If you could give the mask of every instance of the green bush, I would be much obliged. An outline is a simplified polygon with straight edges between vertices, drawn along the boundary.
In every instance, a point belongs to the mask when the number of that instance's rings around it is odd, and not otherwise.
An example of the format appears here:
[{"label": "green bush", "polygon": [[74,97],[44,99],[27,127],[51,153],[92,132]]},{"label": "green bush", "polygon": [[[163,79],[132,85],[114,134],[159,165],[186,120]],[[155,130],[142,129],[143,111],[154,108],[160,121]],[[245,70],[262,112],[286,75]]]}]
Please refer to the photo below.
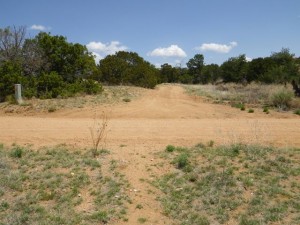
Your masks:
[{"label": "green bush", "polygon": [[269,114],[269,108],[268,107],[264,107],[263,110],[264,113]]},{"label": "green bush", "polygon": [[249,108],[248,113],[254,113],[254,109],[250,109]]},{"label": "green bush", "polygon": [[279,109],[286,110],[290,108],[290,104],[294,95],[293,92],[289,91],[285,89],[282,89],[271,96],[271,101],[272,105],[279,108]]},{"label": "green bush", "polygon": [[176,157],[175,160],[176,165],[178,169],[182,169],[188,166],[189,164],[189,155],[186,153],[182,153]]},{"label": "green bush", "polygon": [[88,80],[82,80],[81,84],[82,84],[84,92],[88,94],[95,94],[99,93],[103,91],[103,88],[101,84],[96,81],[95,81],[91,79],[86,79]]},{"label": "green bush", "polygon": [[14,84],[18,84],[19,83],[23,84],[27,82],[27,78],[21,75],[22,73],[18,64],[16,64],[9,62],[5,62],[0,68],[0,102],[5,101],[6,97],[12,95],[14,95],[15,90],[14,89]]},{"label": "green bush", "polygon": [[13,148],[10,153],[10,156],[14,158],[22,158],[23,153],[23,149],[21,147],[17,146]]},{"label": "green bush", "polygon": [[294,112],[294,114],[299,115],[300,115],[300,109],[296,109]]},{"label": "green bush", "polygon": [[169,152],[174,152],[176,148],[174,148],[176,147],[172,145],[168,145],[166,148],[166,151]]},{"label": "green bush", "polygon": [[56,98],[59,94],[65,85],[65,84],[63,81],[62,77],[55,72],[52,72],[48,74],[46,73],[42,73],[37,79],[37,91],[38,97],[43,98]]}]

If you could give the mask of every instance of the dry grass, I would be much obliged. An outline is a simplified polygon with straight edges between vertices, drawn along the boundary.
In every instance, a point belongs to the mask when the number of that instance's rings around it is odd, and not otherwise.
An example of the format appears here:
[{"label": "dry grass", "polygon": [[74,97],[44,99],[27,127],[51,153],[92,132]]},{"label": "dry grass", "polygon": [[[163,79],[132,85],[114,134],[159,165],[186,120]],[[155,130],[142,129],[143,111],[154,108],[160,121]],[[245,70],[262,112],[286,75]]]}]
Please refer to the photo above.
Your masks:
[{"label": "dry grass", "polygon": [[35,112],[50,112],[53,108],[56,111],[60,109],[68,109],[89,107],[98,105],[109,104],[114,104],[124,102],[124,99],[132,100],[138,98],[142,93],[144,89],[143,88],[126,86],[105,86],[103,92],[99,94],[95,95],[80,95],[66,99],[62,98],[52,99],[44,99],[46,100],[38,99],[32,99],[26,100],[23,104],[19,105],[11,104],[7,102],[0,103],[0,111],[2,110],[7,113],[12,113]]},{"label": "dry grass", "polygon": [[[288,85],[286,87],[283,85],[275,85],[277,84],[267,85],[254,83],[244,86],[240,84],[228,83],[229,84],[210,85],[212,84],[206,85],[186,85],[184,86],[188,93],[194,95],[204,96],[212,100],[216,103],[227,103],[231,104],[242,103],[252,106],[257,106],[272,105],[272,96],[277,93],[283,90],[287,90],[288,92],[292,92],[292,86]],[[293,99],[293,105],[300,104],[297,99]]]},{"label": "dry grass", "polygon": [[[93,126],[91,127],[90,128],[90,132],[93,144],[92,153],[94,157],[97,157],[98,153],[98,149],[100,144],[105,144],[105,142],[107,135],[108,118],[106,113],[104,111],[99,119],[98,120],[97,115],[95,115],[94,120]],[[102,146],[102,150],[103,148],[105,146]]]}]

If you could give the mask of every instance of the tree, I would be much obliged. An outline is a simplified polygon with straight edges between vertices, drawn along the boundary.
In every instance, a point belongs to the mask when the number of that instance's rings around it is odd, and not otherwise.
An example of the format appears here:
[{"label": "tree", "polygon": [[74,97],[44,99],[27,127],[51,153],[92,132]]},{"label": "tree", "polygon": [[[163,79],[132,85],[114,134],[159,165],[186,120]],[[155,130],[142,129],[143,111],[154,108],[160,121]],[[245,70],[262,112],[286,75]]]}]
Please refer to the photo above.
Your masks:
[{"label": "tree", "polygon": [[300,74],[299,71],[299,67],[297,64],[297,62],[294,54],[290,53],[290,50],[287,48],[281,48],[283,49],[279,52],[272,53],[270,57],[274,62],[276,65],[276,69],[275,80],[273,81],[280,83],[285,83],[290,82],[293,80],[299,79]]},{"label": "tree", "polygon": [[22,84],[26,83],[26,79],[22,74],[22,69],[19,64],[14,64],[14,62],[8,61],[2,63],[0,69],[0,102],[4,101],[7,97],[14,94],[14,84],[18,83],[22,83]]},{"label": "tree", "polygon": [[204,56],[201,54],[196,54],[193,58],[188,61],[186,65],[187,65],[188,71],[191,76],[192,74],[193,79],[193,83],[200,83],[201,79],[201,74],[204,64]]},{"label": "tree", "polygon": [[175,68],[170,65],[166,63],[166,64],[161,65],[160,72],[160,81],[163,83],[173,83],[178,82],[178,79],[180,75],[180,70],[177,68]]},{"label": "tree", "polygon": [[78,44],[68,43],[66,38],[62,36],[51,36],[50,34],[42,32],[37,35],[36,39],[39,46],[42,50],[43,54],[46,58],[48,64],[47,68],[44,68],[47,73],[55,71],[62,76],[64,81],[70,82],[74,82],[77,78],[84,78],[92,76],[97,70],[96,64],[92,55],[85,46]]},{"label": "tree", "polygon": [[237,82],[235,83],[243,82],[246,80],[247,68],[248,62],[247,64],[246,57],[244,54],[237,57],[232,57],[230,58],[221,65],[221,77],[222,77],[224,82]]},{"label": "tree", "polygon": [[25,39],[26,31],[26,27],[22,26],[18,27],[12,26],[14,27],[7,27],[3,29],[0,28],[0,64],[4,62],[10,61],[14,61],[15,62],[21,60],[21,52],[23,44]]},{"label": "tree", "polygon": [[44,54],[42,49],[38,44],[37,40],[35,39],[26,39],[23,46],[22,51],[22,59],[23,57],[22,64],[23,70],[25,75],[28,76],[35,76],[35,77],[43,71],[47,71],[49,69],[49,65],[46,58],[47,58]]},{"label": "tree", "polygon": [[206,84],[210,82],[211,83],[215,83],[219,78],[221,74],[220,73],[220,69],[219,65],[215,64],[211,64],[209,65],[205,65],[202,70],[201,83]]},{"label": "tree", "polygon": [[135,52],[130,52],[120,51],[113,55],[109,55],[100,61],[99,68],[101,72],[102,76],[101,81],[106,82],[109,84],[117,85],[121,84],[130,84],[150,88],[154,88],[158,81],[158,72],[156,68],[148,62],[146,61]]}]

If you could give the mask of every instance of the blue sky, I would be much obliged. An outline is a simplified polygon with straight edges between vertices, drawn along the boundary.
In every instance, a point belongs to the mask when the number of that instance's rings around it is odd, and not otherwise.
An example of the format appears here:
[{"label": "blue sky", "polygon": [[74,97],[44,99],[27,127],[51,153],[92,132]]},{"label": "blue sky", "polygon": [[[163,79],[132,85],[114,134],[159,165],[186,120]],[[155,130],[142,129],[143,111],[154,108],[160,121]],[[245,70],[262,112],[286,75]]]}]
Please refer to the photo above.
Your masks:
[{"label": "blue sky", "polygon": [[56,0],[0,0],[0,27],[25,25],[28,29],[28,34],[32,37],[42,30],[55,35],[63,35],[71,42],[75,42],[85,45],[100,59],[119,50],[124,50],[137,52],[143,58],[155,65],[166,63],[185,66],[186,62],[196,54],[203,54],[206,64],[215,63],[220,64],[229,58],[244,54],[250,59],[253,58],[269,56],[272,52],[279,52],[284,46],[297,56],[300,56],[300,0],[167,0]]}]

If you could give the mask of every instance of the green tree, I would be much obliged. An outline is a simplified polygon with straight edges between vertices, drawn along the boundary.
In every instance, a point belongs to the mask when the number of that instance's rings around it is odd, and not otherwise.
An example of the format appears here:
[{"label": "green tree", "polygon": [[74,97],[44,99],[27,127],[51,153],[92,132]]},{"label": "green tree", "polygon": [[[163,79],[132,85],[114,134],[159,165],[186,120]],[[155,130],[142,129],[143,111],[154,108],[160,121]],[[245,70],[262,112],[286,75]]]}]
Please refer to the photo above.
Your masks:
[{"label": "green tree", "polygon": [[8,62],[3,62],[0,68],[0,102],[5,101],[6,97],[7,97],[14,94],[14,84],[21,83],[21,84],[25,84],[26,83],[26,79],[22,74],[22,70],[21,66],[17,63],[12,62],[10,61],[6,61]]},{"label": "green tree", "polygon": [[163,83],[173,83],[178,82],[178,81],[180,74],[180,70],[177,68],[173,67],[170,65],[166,63],[166,64],[161,65],[160,72],[160,81]]},{"label": "green tree", "polygon": [[68,43],[66,38],[62,36],[51,36],[50,34],[42,32],[36,36],[37,42],[47,60],[48,66],[45,71],[48,73],[52,71],[56,72],[62,76],[64,81],[70,82],[74,82],[77,78],[84,78],[93,76],[93,74],[97,72],[97,68],[94,59],[92,55],[85,46],[78,44]]},{"label": "green tree", "polygon": [[219,78],[221,74],[220,73],[220,69],[219,65],[215,64],[211,64],[209,65],[205,65],[202,70],[201,83],[205,84],[210,83],[215,83]]},{"label": "green tree", "polygon": [[235,82],[237,83],[246,81],[247,69],[248,64],[246,60],[246,56],[244,54],[237,57],[232,57],[230,58],[221,65],[221,76],[224,82]]},{"label": "green tree", "polygon": [[276,65],[276,69],[272,69],[276,72],[274,75],[274,81],[280,83],[285,83],[290,82],[293,80],[298,80],[300,75],[299,71],[299,67],[297,64],[297,62],[294,54],[290,53],[290,50],[286,48],[281,48],[283,49],[279,52],[272,53],[270,57],[274,62]]},{"label": "green tree", "polygon": [[200,83],[202,78],[201,79],[202,74],[203,73],[201,73],[204,66],[204,56],[201,54],[196,54],[193,58],[188,61],[186,65],[187,65],[188,70],[189,74],[193,77],[193,83]]},{"label": "green tree", "polygon": [[154,88],[158,81],[158,70],[152,65],[141,57],[135,52],[130,52],[120,51],[113,55],[109,55],[100,61],[99,68],[102,75],[101,80],[109,84],[117,85],[130,84],[148,88]]},{"label": "green tree", "polygon": [[41,98],[56,98],[62,91],[65,85],[61,76],[56,73],[58,72],[52,72],[48,73],[43,73],[38,77],[37,90],[38,96]]}]

